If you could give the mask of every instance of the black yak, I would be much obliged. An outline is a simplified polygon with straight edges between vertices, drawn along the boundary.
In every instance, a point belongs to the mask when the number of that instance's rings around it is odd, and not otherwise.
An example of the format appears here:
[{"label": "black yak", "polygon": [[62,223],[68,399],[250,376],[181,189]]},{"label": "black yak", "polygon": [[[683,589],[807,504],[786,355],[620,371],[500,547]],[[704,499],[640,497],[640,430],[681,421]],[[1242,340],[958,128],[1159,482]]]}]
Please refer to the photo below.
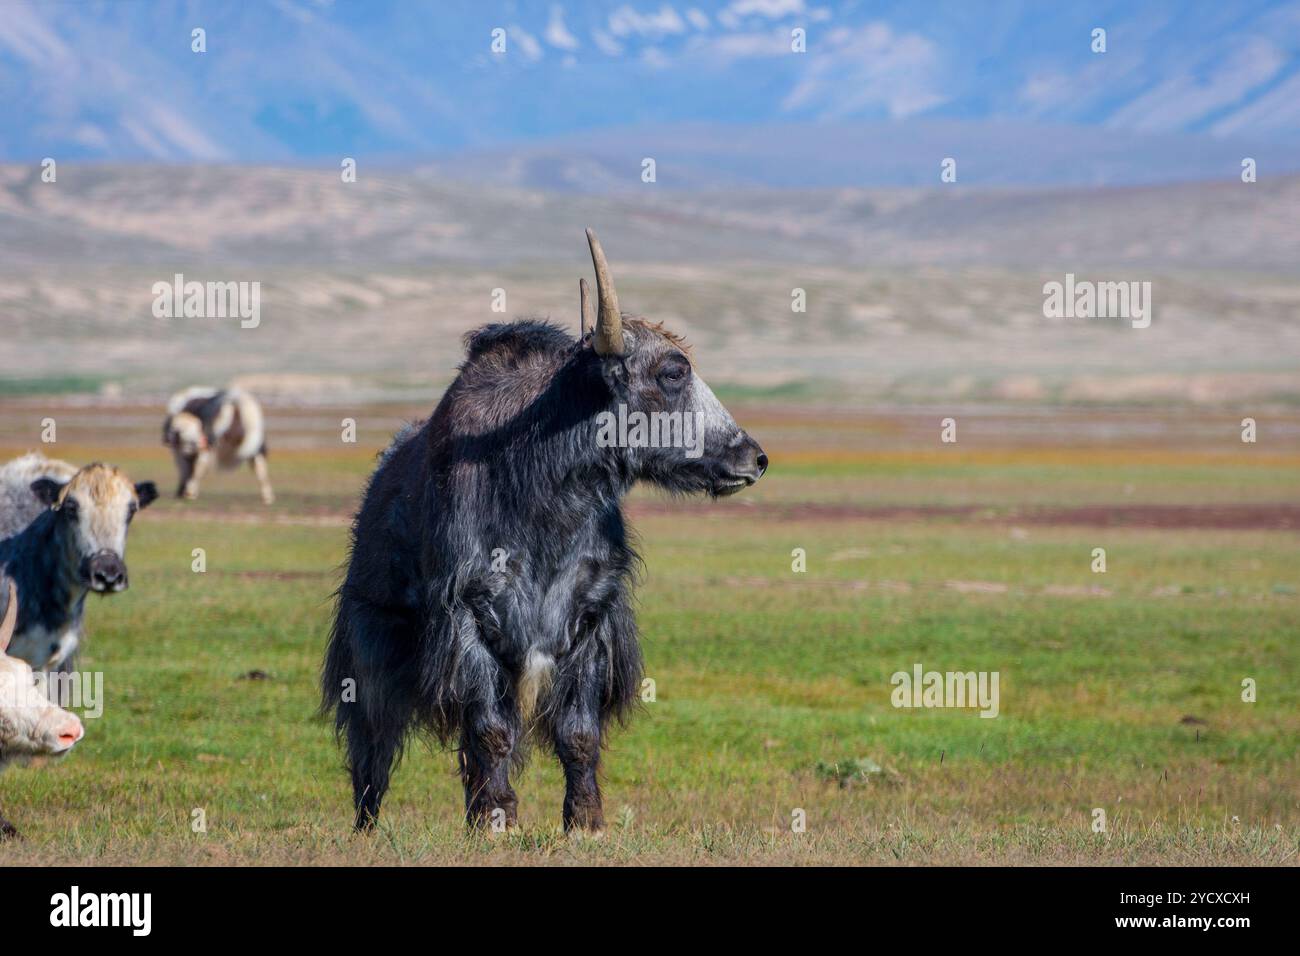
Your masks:
[{"label": "black yak", "polygon": [[352,527],[350,556],[322,672],[323,707],[346,740],[358,830],[372,827],[408,733],[420,728],[457,747],[470,826],[515,825],[518,805],[508,774],[522,764],[530,738],[554,749],[566,780],[564,829],[598,831],[604,826],[597,764],[610,720],[624,717],[638,697],[643,668],[630,596],[637,562],[620,504],[634,483],[645,480],[675,493],[732,494],[760,479],[768,459],[699,377],[682,341],[660,325],[621,313],[602,249],[590,229],[587,236],[597,276],[598,315],[593,318],[585,281],[580,282],[583,335],[578,341],[550,323],[527,320],[487,326],[467,335],[467,358],[430,419],[399,434],[378,463]]}]

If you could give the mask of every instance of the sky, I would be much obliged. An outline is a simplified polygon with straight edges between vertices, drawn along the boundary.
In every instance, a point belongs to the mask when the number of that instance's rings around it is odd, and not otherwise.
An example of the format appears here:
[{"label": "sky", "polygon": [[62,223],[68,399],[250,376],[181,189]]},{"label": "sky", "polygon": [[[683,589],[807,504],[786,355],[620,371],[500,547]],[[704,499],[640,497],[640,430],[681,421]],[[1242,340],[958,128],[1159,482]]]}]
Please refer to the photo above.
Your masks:
[{"label": "sky", "polygon": [[[0,1],[0,161],[32,162],[46,156],[114,161],[315,163],[347,156],[418,158],[625,128],[694,125],[907,123],[928,122],[1066,124],[1112,138],[1132,134],[1176,134],[1234,142],[1300,143],[1300,2],[978,2],[974,0],[836,3],[813,0],[642,0],[628,3],[352,2],[345,0],[268,0],[264,2]],[[206,52],[191,50],[195,28],[205,30]],[[1092,50],[1096,28],[1105,29],[1106,52]],[[795,29],[804,30],[806,52],[791,50]],[[504,52],[491,49],[496,30],[504,31]]]}]

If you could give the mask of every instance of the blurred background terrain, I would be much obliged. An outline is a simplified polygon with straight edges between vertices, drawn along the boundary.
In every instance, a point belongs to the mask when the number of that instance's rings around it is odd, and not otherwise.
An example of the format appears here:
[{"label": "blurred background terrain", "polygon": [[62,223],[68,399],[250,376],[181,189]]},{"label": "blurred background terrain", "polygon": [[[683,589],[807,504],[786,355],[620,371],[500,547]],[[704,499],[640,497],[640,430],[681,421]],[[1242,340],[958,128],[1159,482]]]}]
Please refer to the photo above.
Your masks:
[{"label": "blurred background terrain", "polygon": [[[107,673],[105,715],[57,772],[5,774],[0,800],[32,838],[6,855],[18,862],[264,862],[1294,863],[1300,850],[1300,566],[1300,5],[1293,3],[821,3],[811,0],[607,3],[0,3],[0,460],[33,448],[77,463],[108,460],[165,491],[131,530],[132,590],[89,607],[85,667]],[[463,333],[484,323],[539,314],[577,332],[577,277],[591,276],[584,227],[600,233],[625,307],[686,333],[701,372],[773,460],[762,483],[725,502],[668,500],[641,488],[628,505],[647,562],[639,618],[657,697],[616,739],[605,766],[611,832],[605,844],[573,846],[557,836],[559,772],[540,756],[521,784],[524,832],[492,846],[463,838],[451,755],[413,747],[391,793],[382,841],[347,841],[347,786],[330,732],[313,720],[316,675],[358,495],[394,430],[427,414],[457,370]],[[172,500],[172,465],[158,438],[166,394],[182,385],[242,382],[267,405],[275,507],[263,508],[249,473],[214,474],[195,503]],[[1002,716],[891,707],[889,676],[920,661],[926,668],[1001,672]],[[152,285],[180,273],[189,281],[259,281],[262,319],[154,318]],[[1044,282],[1150,281],[1153,321],[1044,318]],[[188,827],[193,807],[207,807],[211,831],[198,842]],[[809,833],[791,838],[790,808],[808,810]],[[1090,829],[1097,806],[1110,814],[1106,835]],[[1258,703],[1241,701],[1244,677],[1258,682]],[[943,159],[956,159],[957,181],[940,182]],[[1257,421],[1258,441],[1242,442],[1242,419]]]}]

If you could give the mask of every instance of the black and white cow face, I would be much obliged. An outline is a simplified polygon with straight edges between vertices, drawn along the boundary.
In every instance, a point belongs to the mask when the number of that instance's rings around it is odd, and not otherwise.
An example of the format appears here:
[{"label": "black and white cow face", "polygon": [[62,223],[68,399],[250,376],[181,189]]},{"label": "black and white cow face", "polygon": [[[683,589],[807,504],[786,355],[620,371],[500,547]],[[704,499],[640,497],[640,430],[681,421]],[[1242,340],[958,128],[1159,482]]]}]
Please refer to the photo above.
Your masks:
[{"label": "black and white cow face", "polygon": [[98,593],[115,593],[128,588],[128,573],[125,558],[126,541],[130,524],[136,513],[157,498],[157,490],[152,482],[131,483],[117,468],[96,463],[82,469],[64,484],[45,477],[32,483],[32,492],[52,507],[62,528],[66,560],[82,585]]}]

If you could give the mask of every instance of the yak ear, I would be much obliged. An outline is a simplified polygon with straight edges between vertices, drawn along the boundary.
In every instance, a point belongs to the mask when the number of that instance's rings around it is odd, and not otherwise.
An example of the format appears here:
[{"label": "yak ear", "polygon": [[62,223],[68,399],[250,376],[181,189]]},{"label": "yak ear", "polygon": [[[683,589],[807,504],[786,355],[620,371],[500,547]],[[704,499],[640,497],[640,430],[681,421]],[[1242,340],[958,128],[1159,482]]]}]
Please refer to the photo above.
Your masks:
[{"label": "yak ear", "polygon": [[623,356],[613,355],[598,355],[601,376],[612,394],[619,400],[626,400],[629,392],[628,380],[629,376],[626,360]]},{"label": "yak ear", "polygon": [[5,580],[7,600],[3,618],[0,622],[0,655],[4,654],[7,650],[16,627],[18,607],[16,586],[12,580]]},{"label": "yak ear", "polygon": [[47,477],[42,477],[32,482],[29,487],[41,503],[47,506],[53,506],[57,501],[60,493],[66,484]]},{"label": "yak ear", "polygon": [[138,498],[138,506],[141,510],[147,507],[151,503],[158,498],[158,491],[155,483],[151,481],[144,481],[135,484],[135,488]]}]

